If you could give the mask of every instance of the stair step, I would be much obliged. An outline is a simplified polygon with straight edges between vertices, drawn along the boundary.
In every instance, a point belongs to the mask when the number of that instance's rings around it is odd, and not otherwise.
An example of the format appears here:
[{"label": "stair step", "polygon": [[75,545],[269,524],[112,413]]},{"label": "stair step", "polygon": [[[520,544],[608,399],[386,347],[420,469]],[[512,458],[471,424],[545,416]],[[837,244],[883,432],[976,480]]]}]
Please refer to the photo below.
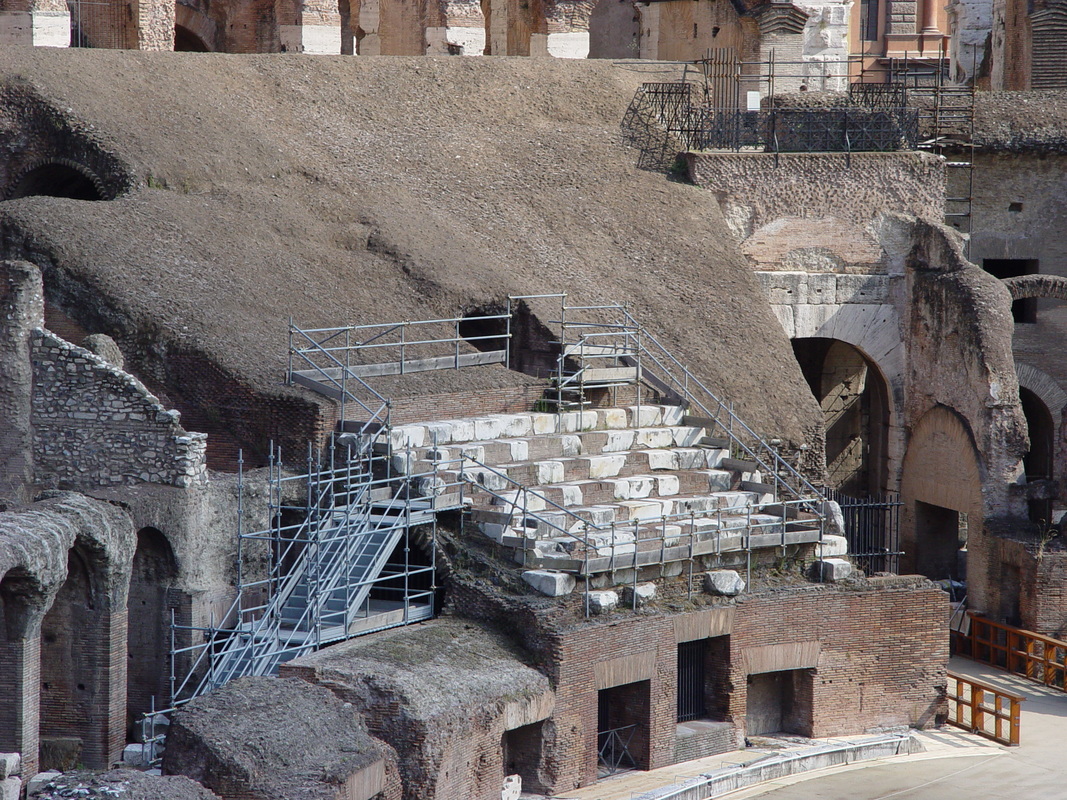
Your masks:
[{"label": "stair step", "polygon": [[720,468],[741,472],[753,473],[759,470],[759,465],[755,462],[741,459],[729,458],[723,458],[720,464]]}]

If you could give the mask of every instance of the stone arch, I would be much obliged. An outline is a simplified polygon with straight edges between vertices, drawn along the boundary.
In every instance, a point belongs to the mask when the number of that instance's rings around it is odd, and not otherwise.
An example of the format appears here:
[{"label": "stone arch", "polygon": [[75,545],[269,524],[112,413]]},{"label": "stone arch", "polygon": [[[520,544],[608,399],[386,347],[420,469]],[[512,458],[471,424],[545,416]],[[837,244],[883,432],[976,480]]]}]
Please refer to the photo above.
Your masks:
[{"label": "stone arch", "polygon": [[1013,301],[1032,298],[1045,298],[1067,300],[1067,277],[1045,274],[1032,274],[1002,279],[1002,281],[1009,290]]},{"label": "stone arch", "polygon": [[192,47],[185,47],[179,48],[179,33],[184,32],[188,38],[183,40],[191,45],[199,44],[204,52],[216,52],[220,49],[218,45],[218,27],[215,21],[197,8],[178,2],[175,7],[175,50],[182,49],[192,51]]},{"label": "stone arch", "polygon": [[927,411],[911,429],[904,461],[901,485],[902,513],[902,570],[924,574],[932,578],[964,578],[965,565],[960,554],[965,549],[967,531],[980,529],[984,516],[982,489],[984,478],[984,469],[972,431],[963,416],[946,406],[938,405]]},{"label": "stone arch", "polygon": [[178,575],[178,564],[170,543],[157,528],[147,527],[138,531],[130,579],[128,606],[129,618],[127,644],[128,659],[127,680],[127,722],[132,726],[148,711],[169,705],[168,653],[170,649],[169,630],[171,611],[177,611],[180,605],[175,588]]},{"label": "stone arch", "polygon": [[876,368],[886,388],[885,403],[885,453],[879,456],[883,472],[877,483],[882,490],[899,491],[905,437],[902,419],[904,391],[904,344],[900,337],[900,326],[896,310],[887,304],[857,304],[804,304],[780,309],[787,315],[781,320],[790,339],[827,339],[840,341],[855,348]]},{"label": "stone arch", "polygon": [[889,429],[889,388],[881,371],[875,363],[858,348],[841,340],[817,338],[794,338],[792,342],[795,355],[816,400],[823,409],[826,440],[826,456],[829,484],[849,494],[861,496],[885,491],[888,473],[886,461]]},{"label": "stone arch", "polygon": [[113,199],[103,181],[92,170],[71,159],[58,157],[37,160],[24,169],[8,191],[6,199],[13,199],[30,196],[41,195],[84,200],[98,200]]}]

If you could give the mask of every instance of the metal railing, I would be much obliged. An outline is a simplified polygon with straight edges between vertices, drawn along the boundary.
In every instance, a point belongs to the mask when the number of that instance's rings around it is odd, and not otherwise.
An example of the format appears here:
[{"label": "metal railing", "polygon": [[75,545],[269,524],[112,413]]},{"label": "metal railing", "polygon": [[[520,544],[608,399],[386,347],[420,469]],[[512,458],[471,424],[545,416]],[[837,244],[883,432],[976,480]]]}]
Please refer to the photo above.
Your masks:
[{"label": "metal railing", "polygon": [[601,768],[601,777],[618,773],[618,772],[636,768],[636,762],[629,750],[630,744],[637,729],[637,724],[633,724],[598,732],[598,763]]},{"label": "metal railing", "polygon": [[[556,538],[572,543],[584,582],[585,616],[590,616],[591,575],[596,571],[611,572],[630,568],[633,576],[633,604],[636,609],[639,567],[681,560],[689,563],[689,597],[693,592],[694,565],[699,544],[710,541],[715,543],[709,554],[719,555],[724,537],[742,536],[742,548],[748,555],[746,577],[751,584],[752,536],[770,533],[778,537],[778,546],[785,548],[790,524],[805,523],[798,516],[806,501],[774,501],[770,504],[777,514],[748,502],[701,512],[691,510],[632,520],[599,524],[586,519],[565,506],[526,486],[498,469],[466,456],[460,479],[492,498],[502,514],[513,519],[518,516],[524,529],[535,528],[536,534],[532,541]],[[489,474],[512,488],[507,494],[489,487]],[[698,531],[697,520],[710,520],[715,524],[706,531]],[[520,544],[523,567],[528,561],[526,542]],[[823,535],[821,518],[810,519],[806,522],[819,525],[819,539]],[[649,549],[641,550],[641,542],[659,544]],[[673,526],[687,527],[688,533],[668,529]],[[595,558],[600,565],[595,571],[591,563]],[[599,555],[606,548],[608,556]]]},{"label": "metal railing", "polygon": [[947,692],[949,707],[948,723],[972,733],[1009,746],[1016,746],[1020,744],[1021,704],[1026,698],[1020,695],[997,688],[968,677],[949,672]]},{"label": "metal railing", "polygon": [[962,631],[952,630],[952,646],[955,653],[999,668],[1061,691],[1067,691],[1067,642],[983,618],[973,612],[967,612]]},{"label": "metal railing", "polygon": [[[217,624],[204,627],[172,623],[172,664],[185,664],[184,669],[172,668],[171,703],[177,706],[240,675],[273,675],[280,663],[332,642],[377,629],[369,623],[371,591],[399,593],[400,621],[391,620],[385,628],[423,618],[426,606],[432,615],[434,563],[423,567],[405,562],[400,570],[388,568],[387,561],[394,547],[416,522],[432,523],[434,511],[461,504],[462,483],[449,484],[440,479],[442,463],[403,479],[374,477],[374,464],[389,461],[389,455],[342,447],[345,453],[338,463],[336,446],[330,448],[328,460],[314,459],[309,449],[307,473],[300,475],[283,475],[280,453],[272,449],[270,467],[271,528],[249,533],[238,530],[237,596]],[[245,562],[269,554],[270,566],[260,578],[246,575]],[[412,487],[424,481],[437,488],[438,497],[412,497]],[[292,483],[303,484],[303,506],[284,502]],[[302,518],[296,524],[282,524],[283,511],[297,512]],[[178,634],[203,638],[182,647],[175,642]],[[429,590],[412,587],[421,579],[430,583]],[[400,580],[405,584],[402,591],[386,584]],[[243,497],[243,473],[239,473],[238,495]],[[341,435],[338,440],[352,441],[351,435]]]},{"label": "metal railing", "polygon": [[[292,385],[305,375],[333,389],[338,394],[341,405],[341,419],[347,419],[347,404],[355,404],[369,419],[387,428],[389,401],[367,383],[366,378],[388,375],[403,375],[427,370],[451,369],[495,363],[510,364],[511,312],[501,314],[462,316],[437,319],[319,328],[301,328],[289,319],[289,350],[286,383]],[[487,333],[463,333],[463,326],[503,327],[502,331]]]},{"label": "metal railing", "polygon": [[738,111],[707,109],[694,110],[684,130],[672,131],[680,134],[691,150],[753,150],[772,153],[855,152],[885,152],[915,149],[919,143],[919,113],[916,109],[900,108],[885,110],[846,106],[838,108],[812,109],[774,109],[754,111]]},{"label": "metal railing", "polygon": [[902,504],[898,493],[891,492],[874,494],[868,497],[852,497],[834,488],[824,487],[823,492],[827,498],[838,503],[844,519],[849,557],[869,576],[877,572],[897,572],[901,554],[899,523]]}]

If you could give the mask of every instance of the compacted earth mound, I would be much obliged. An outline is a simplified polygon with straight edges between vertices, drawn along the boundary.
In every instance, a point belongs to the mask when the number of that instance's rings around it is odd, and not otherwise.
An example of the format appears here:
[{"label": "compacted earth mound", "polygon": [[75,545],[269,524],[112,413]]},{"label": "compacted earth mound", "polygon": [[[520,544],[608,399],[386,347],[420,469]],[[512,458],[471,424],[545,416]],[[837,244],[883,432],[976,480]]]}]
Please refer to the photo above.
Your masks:
[{"label": "compacted earth mound", "polygon": [[[237,380],[254,394],[285,395],[286,323],[290,317],[304,327],[447,317],[469,310],[499,308],[509,295],[567,291],[571,304],[625,303],[714,389],[734,401],[756,427],[799,443],[817,426],[818,412],[779,325],[724,225],[714,194],[637,166],[640,157],[622,124],[636,88],[644,81],[676,79],[678,66],[532,59],[362,58],[11,49],[0,54],[0,149],[10,166],[1,174],[0,243],[4,256],[29,259],[44,269],[52,325],[77,333],[106,333],[116,338],[131,370],[184,411],[191,390],[178,379],[179,365],[201,358],[219,372],[210,381]],[[71,159],[104,200],[43,196],[13,197],[31,185],[48,192],[46,179],[24,175],[36,163]],[[501,369],[445,375],[423,391],[492,388],[514,380]],[[558,301],[531,302],[536,317],[548,326],[558,314]],[[233,413],[224,402],[210,414]]]}]

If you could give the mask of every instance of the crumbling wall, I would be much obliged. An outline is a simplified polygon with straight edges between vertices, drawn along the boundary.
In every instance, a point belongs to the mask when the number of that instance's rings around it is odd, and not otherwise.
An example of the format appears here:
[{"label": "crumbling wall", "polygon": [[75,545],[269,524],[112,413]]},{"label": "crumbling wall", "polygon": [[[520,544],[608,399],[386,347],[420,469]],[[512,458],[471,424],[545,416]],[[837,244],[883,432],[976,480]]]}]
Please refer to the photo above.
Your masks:
[{"label": "crumbling wall", "polygon": [[33,374],[31,357],[32,339],[31,331],[43,323],[43,289],[39,270],[24,262],[0,262],[0,391],[0,496],[24,502],[28,500],[33,479],[33,440],[31,423],[32,413],[31,401]]},{"label": "crumbling wall", "polygon": [[[504,638],[467,621],[440,619],[430,623],[378,633],[340,644],[282,665],[281,674],[325,685],[363,714],[370,732],[393,747],[399,757],[405,800],[441,800],[462,797],[474,800],[497,800],[505,774],[501,743],[506,732],[542,722],[550,716],[555,703],[547,678],[524,664]],[[541,747],[551,747],[552,725],[538,736],[531,736],[532,760],[538,761]]]},{"label": "crumbling wall", "polygon": [[73,346],[43,329],[35,334],[33,343],[34,375],[33,410],[34,454],[39,483],[70,489],[145,482],[185,487],[207,481],[205,458],[206,434],[189,433],[179,425],[180,413],[168,410],[137,380],[87,350]]},{"label": "crumbling wall", "polygon": [[396,754],[389,746],[369,735],[357,709],[325,689],[302,681],[259,677],[241,678],[184,706],[174,717],[168,732],[164,771],[194,779],[227,800],[271,800],[296,797],[312,800],[399,800],[401,796]]}]

